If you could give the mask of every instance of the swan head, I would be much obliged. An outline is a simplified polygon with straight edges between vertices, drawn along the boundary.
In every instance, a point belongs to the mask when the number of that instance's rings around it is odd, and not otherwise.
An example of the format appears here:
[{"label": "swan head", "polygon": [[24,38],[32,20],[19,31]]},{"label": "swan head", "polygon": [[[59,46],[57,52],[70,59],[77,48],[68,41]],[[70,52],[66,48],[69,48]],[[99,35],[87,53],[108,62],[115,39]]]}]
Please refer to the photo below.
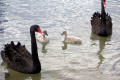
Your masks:
[{"label": "swan head", "polygon": [[103,5],[105,8],[106,4],[106,0],[103,0]]},{"label": "swan head", "polygon": [[60,35],[67,35],[67,32],[66,31],[62,31],[64,32]]},{"label": "swan head", "polygon": [[46,30],[43,30],[43,34],[48,36],[48,34]]},{"label": "swan head", "polygon": [[33,31],[38,32],[41,34],[42,34],[42,30],[40,29],[39,25],[32,25],[30,29],[31,32],[35,32]]}]

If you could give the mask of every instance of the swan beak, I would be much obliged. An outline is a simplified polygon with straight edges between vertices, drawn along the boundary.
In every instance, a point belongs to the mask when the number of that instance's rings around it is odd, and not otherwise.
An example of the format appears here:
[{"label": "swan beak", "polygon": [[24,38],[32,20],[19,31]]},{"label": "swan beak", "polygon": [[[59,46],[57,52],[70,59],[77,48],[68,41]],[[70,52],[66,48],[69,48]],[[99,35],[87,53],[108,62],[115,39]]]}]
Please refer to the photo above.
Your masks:
[{"label": "swan beak", "polygon": [[48,36],[47,32],[46,35]]},{"label": "swan beak", "polygon": [[39,28],[38,27],[38,31],[41,35],[42,34],[42,30]]}]

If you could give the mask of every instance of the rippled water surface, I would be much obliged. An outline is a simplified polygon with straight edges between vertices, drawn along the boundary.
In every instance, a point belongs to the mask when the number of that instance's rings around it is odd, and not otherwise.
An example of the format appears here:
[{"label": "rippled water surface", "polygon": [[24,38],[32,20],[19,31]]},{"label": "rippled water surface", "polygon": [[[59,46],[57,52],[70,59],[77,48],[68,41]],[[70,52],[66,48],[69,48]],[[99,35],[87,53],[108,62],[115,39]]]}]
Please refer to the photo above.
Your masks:
[{"label": "rippled water surface", "polygon": [[[6,43],[10,43],[10,41],[15,41],[16,43],[19,41],[23,44],[25,44],[28,50],[31,52],[31,47],[29,29],[31,25],[36,24],[40,25],[41,29],[46,29],[50,38],[50,43],[46,45],[42,44],[37,41],[38,46],[39,58],[41,62],[42,68],[42,69],[41,73],[32,75],[33,74],[23,74],[12,70],[5,66],[7,64],[3,63],[1,56],[0,59],[0,64],[1,62],[0,71],[0,80],[120,80],[120,1],[118,0],[107,0],[106,11],[107,12],[111,15],[113,24],[113,32],[112,36],[106,37],[107,38],[97,36],[93,34],[91,34],[91,26],[90,21],[92,14],[96,11],[101,11],[101,0],[0,0],[0,51],[1,51]],[[68,35],[72,35],[76,36],[81,37],[83,41],[82,45],[79,45],[65,44],[61,41],[63,37],[61,34],[65,29],[68,33]]]}]

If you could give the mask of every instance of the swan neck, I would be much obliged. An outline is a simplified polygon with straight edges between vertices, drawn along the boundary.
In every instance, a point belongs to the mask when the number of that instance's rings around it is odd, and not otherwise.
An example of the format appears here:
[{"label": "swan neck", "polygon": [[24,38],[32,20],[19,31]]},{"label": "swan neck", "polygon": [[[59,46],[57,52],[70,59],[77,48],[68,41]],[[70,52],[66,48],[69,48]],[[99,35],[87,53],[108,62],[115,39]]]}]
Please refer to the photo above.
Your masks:
[{"label": "swan neck", "polygon": [[35,31],[31,31],[30,34],[31,32],[31,48],[32,52],[31,50],[32,53],[33,61],[36,60],[34,61],[38,60],[38,56],[37,47],[35,35]]},{"label": "swan neck", "polygon": [[43,39],[45,39],[45,34],[41,34],[43,35]]},{"label": "swan neck", "polygon": [[67,36],[67,34],[65,34],[64,40],[66,40]]},{"label": "swan neck", "polygon": [[105,24],[106,19],[105,18],[106,14],[105,11],[105,7],[103,5],[103,0],[101,0],[101,8],[102,6],[101,11],[101,19]]}]

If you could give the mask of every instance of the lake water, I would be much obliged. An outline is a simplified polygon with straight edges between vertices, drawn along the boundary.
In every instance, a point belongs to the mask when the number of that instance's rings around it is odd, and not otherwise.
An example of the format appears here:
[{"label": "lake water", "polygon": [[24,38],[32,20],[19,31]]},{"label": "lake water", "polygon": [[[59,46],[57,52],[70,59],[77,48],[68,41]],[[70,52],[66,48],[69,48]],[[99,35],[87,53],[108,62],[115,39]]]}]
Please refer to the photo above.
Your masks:
[{"label": "lake water", "polygon": [[[28,50],[31,52],[31,48],[30,37],[29,29],[31,25],[36,24],[40,25],[41,29],[46,29],[50,38],[50,43],[46,45],[41,43],[37,41],[38,47],[39,58],[41,62],[42,68],[41,73],[37,74],[23,74],[12,70],[5,66],[6,64],[3,62],[1,56],[0,59],[0,80],[120,80],[120,25],[120,0],[107,0],[106,7],[106,12],[107,12],[111,15],[113,24],[113,33],[111,36],[107,37],[100,37],[93,34],[91,34],[91,25],[90,23],[91,17],[95,11],[97,11],[101,12],[101,0],[0,0],[0,51],[1,51],[6,43],[10,43],[11,41],[15,41],[16,44],[19,40],[23,45],[25,44]],[[81,45],[64,44],[62,41],[63,36],[61,36],[61,34],[65,29],[68,33],[68,35],[73,35],[82,38],[83,42]]]}]

